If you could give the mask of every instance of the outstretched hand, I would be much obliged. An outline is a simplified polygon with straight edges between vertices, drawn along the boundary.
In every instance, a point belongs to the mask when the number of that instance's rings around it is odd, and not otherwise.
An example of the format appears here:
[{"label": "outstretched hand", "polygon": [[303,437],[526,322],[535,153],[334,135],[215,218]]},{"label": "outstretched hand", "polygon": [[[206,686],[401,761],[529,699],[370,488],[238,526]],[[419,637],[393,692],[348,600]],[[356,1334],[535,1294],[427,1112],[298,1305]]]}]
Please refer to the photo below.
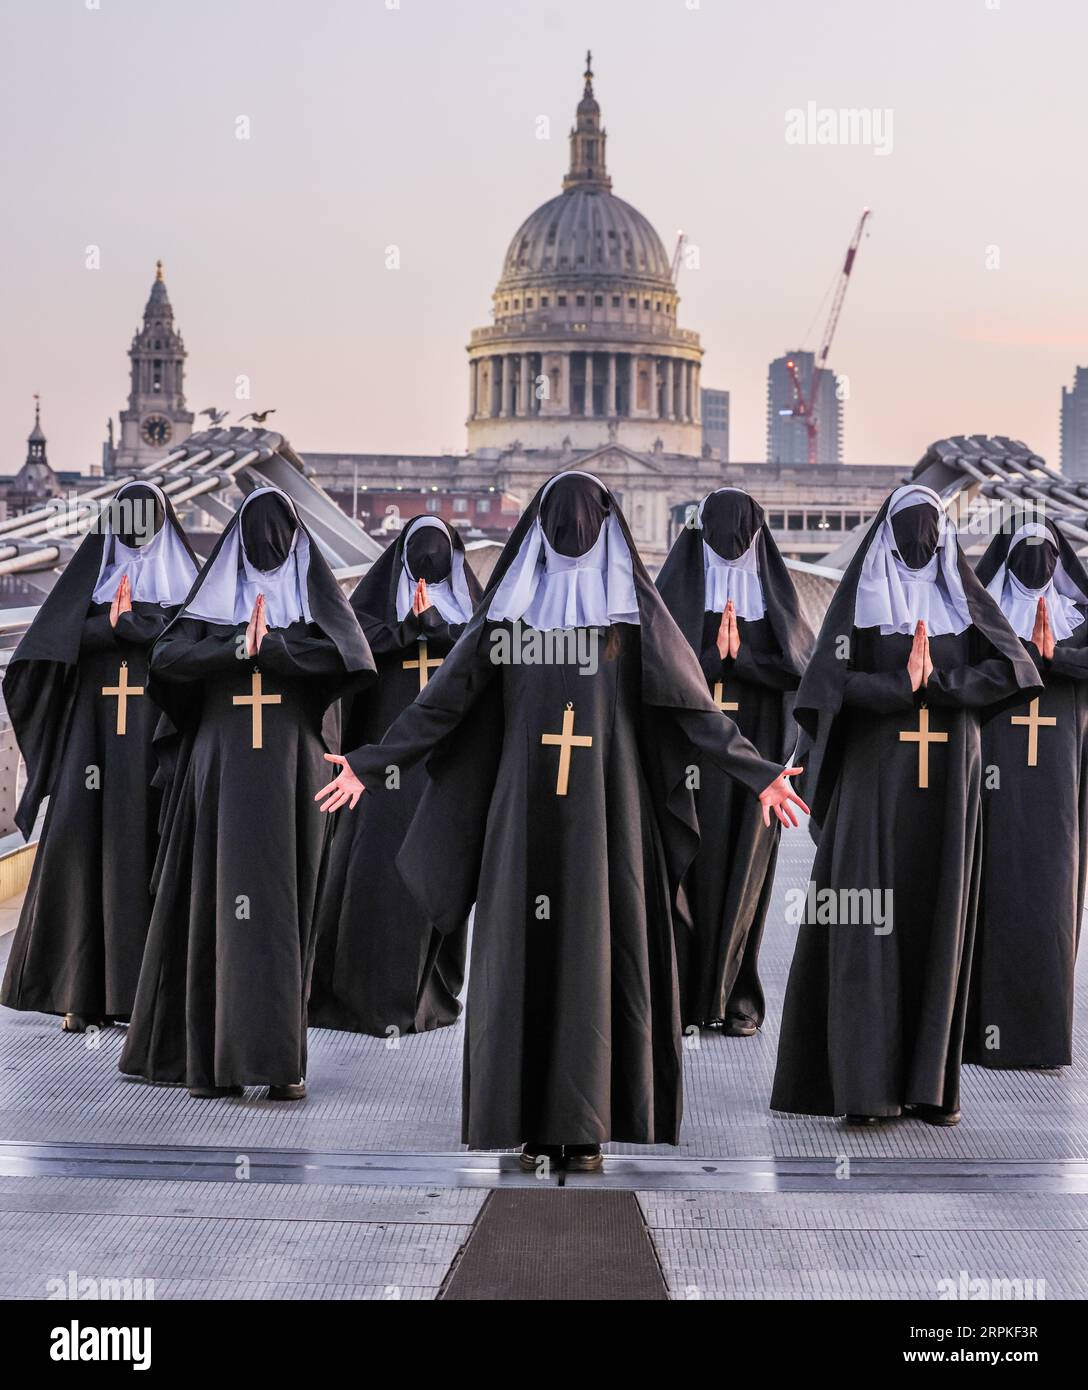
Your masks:
[{"label": "outstretched hand", "polygon": [[770,827],[770,815],[772,810],[783,825],[797,827],[799,823],[793,809],[793,805],[798,806],[805,814],[809,814],[809,808],[805,803],[790,787],[787,779],[803,772],[803,767],[786,767],[774,781],[759,794],[759,800],[761,805],[764,825]]},{"label": "outstretched hand", "polygon": [[354,809],[365,789],[364,785],[351,769],[344,755],[325,753],[325,760],[339,766],[341,770],[334,780],[323,787],[315,795],[314,800],[322,803],[320,809],[324,812],[334,812],[350,801],[350,809]]}]

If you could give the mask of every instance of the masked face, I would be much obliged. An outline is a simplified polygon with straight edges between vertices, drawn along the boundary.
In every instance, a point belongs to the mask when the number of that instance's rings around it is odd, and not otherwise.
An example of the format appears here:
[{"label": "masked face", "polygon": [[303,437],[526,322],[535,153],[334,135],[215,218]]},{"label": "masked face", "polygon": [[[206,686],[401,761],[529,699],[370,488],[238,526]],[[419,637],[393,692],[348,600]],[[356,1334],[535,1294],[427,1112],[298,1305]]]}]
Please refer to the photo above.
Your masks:
[{"label": "masked face", "polygon": [[562,478],[550,488],[541,505],[540,520],[545,537],[556,552],[569,558],[575,558],[586,554],[596,542],[609,512],[608,496],[600,484],[587,476],[571,475]]},{"label": "masked face", "polygon": [[165,520],[165,510],[156,493],[145,485],[135,484],[124,489],[114,503],[115,513],[114,535],[128,548],[139,548],[149,543],[161,528]]},{"label": "masked face", "polygon": [[408,538],[405,551],[408,571],[415,580],[422,579],[429,584],[438,583],[448,578],[452,567],[452,543],[446,531],[434,526],[418,526]]},{"label": "masked face", "polygon": [[900,558],[910,569],[922,569],[935,553],[940,536],[940,518],[936,509],[928,502],[901,509],[891,518],[891,522],[896,548]]},{"label": "masked face", "polygon": [[1009,555],[1008,568],[1025,588],[1032,590],[1042,589],[1049,583],[1055,571],[1058,557],[1057,549],[1050,541],[1037,537],[1033,541],[1026,538],[1016,544]]},{"label": "masked face", "polygon": [[241,538],[246,557],[256,569],[267,572],[278,568],[288,557],[298,525],[293,510],[282,496],[275,493],[266,493],[247,503],[241,515]]},{"label": "masked face", "polygon": [[714,552],[726,560],[735,560],[747,551],[763,521],[763,511],[754,500],[746,494],[736,491],[711,493],[703,507],[703,538]]}]

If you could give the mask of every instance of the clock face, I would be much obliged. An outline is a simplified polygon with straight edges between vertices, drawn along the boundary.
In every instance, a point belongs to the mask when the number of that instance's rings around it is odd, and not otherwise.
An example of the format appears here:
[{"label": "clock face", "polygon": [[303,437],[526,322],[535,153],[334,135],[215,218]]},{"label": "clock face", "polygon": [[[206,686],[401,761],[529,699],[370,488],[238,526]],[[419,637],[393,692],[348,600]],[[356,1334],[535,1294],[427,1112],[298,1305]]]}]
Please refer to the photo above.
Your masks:
[{"label": "clock face", "polygon": [[166,417],[159,415],[151,415],[142,422],[141,435],[146,443],[156,446],[165,446],[169,441],[172,434],[172,427],[170,422]]}]

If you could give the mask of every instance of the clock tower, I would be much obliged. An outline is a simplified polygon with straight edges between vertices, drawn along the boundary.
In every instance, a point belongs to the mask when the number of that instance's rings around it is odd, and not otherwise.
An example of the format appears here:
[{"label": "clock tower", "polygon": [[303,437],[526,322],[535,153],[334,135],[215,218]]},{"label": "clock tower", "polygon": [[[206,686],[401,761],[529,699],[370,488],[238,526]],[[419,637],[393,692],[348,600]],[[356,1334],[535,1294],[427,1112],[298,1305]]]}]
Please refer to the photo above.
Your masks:
[{"label": "clock tower", "polygon": [[127,408],[120,413],[120,441],[106,450],[106,472],[114,474],[138,470],[164,456],[191,434],[195,415],[187,409],[183,390],[185,350],[182,338],[174,326],[174,317],[163,274],[163,262],[157,261],[154,281],[144,312],[142,328],[138,328],[129,350],[131,382]]}]

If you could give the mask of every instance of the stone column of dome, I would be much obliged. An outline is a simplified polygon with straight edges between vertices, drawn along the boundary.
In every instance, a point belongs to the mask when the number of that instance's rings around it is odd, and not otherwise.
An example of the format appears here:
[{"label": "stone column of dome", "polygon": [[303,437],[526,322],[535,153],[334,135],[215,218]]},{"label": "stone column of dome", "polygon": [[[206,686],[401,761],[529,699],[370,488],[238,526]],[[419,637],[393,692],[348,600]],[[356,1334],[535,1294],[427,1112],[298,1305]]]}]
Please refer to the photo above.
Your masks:
[{"label": "stone column of dome", "polygon": [[520,356],[520,370],[519,387],[517,403],[517,415],[523,417],[530,413],[530,390],[529,353],[523,352]]},{"label": "stone column of dome", "polygon": [[584,371],[584,385],[583,414],[588,417],[594,416],[593,388],[594,384],[594,370],[593,355],[591,351],[587,351],[584,355],[585,366]]},{"label": "stone column of dome", "polygon": [[513,355],[508,353],[501,356],[502,373],[501,416],[508,419],[513,413]]},{"label": "stone column of dome", "polygon": [[617,413],[617,367],[616,352],[610,352],[608,358],[608,368],[606,406],[606,413],[609,418],[614,418]]},{"label": "stone column of dome", "polygon": [[675,419],[675,388],[674,359],[670,357],[666,361],[665,415],[667,419],[671,420]]}]

